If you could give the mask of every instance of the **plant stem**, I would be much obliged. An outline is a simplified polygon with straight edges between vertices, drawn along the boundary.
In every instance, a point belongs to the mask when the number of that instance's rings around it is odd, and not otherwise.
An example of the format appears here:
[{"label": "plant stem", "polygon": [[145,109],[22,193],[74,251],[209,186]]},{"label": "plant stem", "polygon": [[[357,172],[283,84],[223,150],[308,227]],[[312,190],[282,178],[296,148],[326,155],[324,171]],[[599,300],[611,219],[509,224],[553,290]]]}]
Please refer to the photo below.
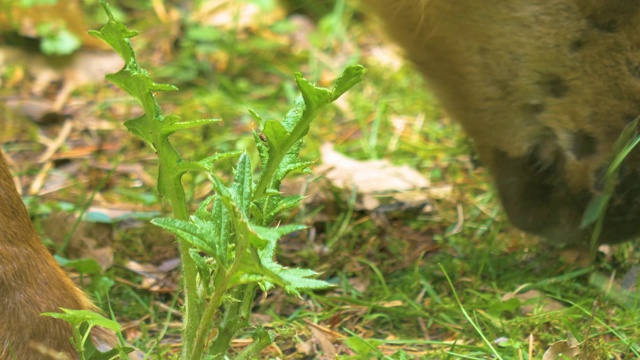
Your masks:
[{"label": "plant stem", "polygon": [[[247,326],[251,308],[256,288],[255,284],[239,285],[234,289],[231,298],[235,299],[239,299],[240,302],[231,303],[224,311],[223,318],[218,327],[218,335],[212,345],[211,352],[216,359],[218,355],[225,355],[231,341],[238,331]],[[224,296],[228,291],[229,282],[236,273],[241,263],[241,259],[245,254],[247,243],[240,241],[235,260],[227,271],[223,270],[219,268],[215,276],[221,278],[214,280],[214,292],[203,313],[199,320],[193,344],[194,350],[188,359],[193,360],[200,360],[205,349],[204,341],[208,332],[209,332],[215,316],[219,311],[222,305]],[[244,234],[238,237],[245,236]]]},{"label": "plant stem", "polygon": [[[227,293],[230,279],[236,274],[238,267],[240,263],[240,259],[246,247],[239,247],[236,257],[230,268],[226,271],[219,268],[215,276],[220,277],[218,281],[214,280],[214,293],[210,300],[207,304],[203,314],[199,319],[200,320],[196,330],[193,343],[195,348],[190,357],[185,359],[196,360],[200,360],[205,349],[204,344],[205,337],[210,330],[210,325],[218,312],[222,304],[224,295]],[[221,333],[225,326],[225,319],[220,324],[218,337],[214,342],[213,346],[218,352],[219,344],[219,340],[222,335]],[[229,347],[224,347],[225,350]]]},{"label": "plant stem", "polygon": [[[234,301],[225,305],[222,315],[223,319],[218,330],[218,335],[211,348],[211,353],[214,357],[214,359],[224,359],[232,341],[240,330],[248,326],[248,317],[243,316],[242,311],[243,306],[241,302]],[[239,298],[248,285],[242,285],[233,289],[231,296],[235,299]]]},{"label": "plant stem", "polygon": [[[183,358],[187,359],[191,358],[191,354],[194,350],[198,321],[202,312],[202,308],[197,295],[197,270],[194,262],[189,253],[190,245],[185,241],[178,241],[182,266],[182,277],[185,300],[184,318],[183,327]],[[185,197],[184,190],[181,183],[181,176],[165,171],[165,169],[174,169],[180,158],[171,145],[167,142],[164,146],[157,146],[158,156],[160,162],[159,167],[159,184],[170,184],[162,187],[162,194],[170,203],[174,217],[185,221],[189,219],[189,213]]]},{"label": "plant stem", "polygon": [[193,344],[195,347],[189,357],[185,359],[196,360],[201,359],[204,351],[204,342],[205,336],[210,329],[210,325],[212,322],[214,317],[221,305],[226,292],[229,279],[233,272],[226,272],[218,270],[221,277],[220,281],[215,282],[215,287],[213,295],[211,299],[207,304],[206,308],[200,319],[198,326],[193,326],[196,328],[193,340]]},{"label": "plant stem", "polygon": [[253,342],[246,347],[235,359],[238,360],[252,359],[259,354],[262,350],[268,346],[274,341],[267,331],[263,330],[258,330],[254,336]]},{"label": "plant stem", "polygon": [[304,137],[309,128],[311,122],[317,114],[317,109],[312,111],[307,108],[305,108],[300,121],[291,131],[284,144],[282,144],[276,153],[270,153],[269,159],[266,168],[262,171],[257,185],[254,191],[253,198],[254,200],[262,197],[273,179],[275,173],[286,155],[293,146]]}]

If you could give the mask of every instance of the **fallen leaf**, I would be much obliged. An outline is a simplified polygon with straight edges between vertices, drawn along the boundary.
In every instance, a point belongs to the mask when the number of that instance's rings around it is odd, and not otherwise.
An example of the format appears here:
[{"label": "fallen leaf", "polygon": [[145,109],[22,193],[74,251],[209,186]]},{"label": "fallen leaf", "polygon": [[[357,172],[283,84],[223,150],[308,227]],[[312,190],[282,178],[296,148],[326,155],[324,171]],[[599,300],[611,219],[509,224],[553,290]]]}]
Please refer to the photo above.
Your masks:
[{"label": "fallen leaf", "polygon": [[49,106],[41,102],[36,110],[30,110],[32,117],[34,113],[41,114],[60,111],[73,91],[80,86],[90,83],[104,82],[105,75],[119,70],[124,64],[123,60],[113,51],[105,51],[82,49],[69,56],[62,59],[49,57],[40,53],[29,51],[19,48],[7,46],[0,46],[0,71],[9,66],[21,65],[26,68],[33,81],[31,93],[40,97],[50,85],[57,82],[61,82],[62,86]]},{"label": "fallen leaf", "polygon": [[396,300],[392,301],[382,302],[378,303],[379,306],[387,308],[397,307],[401,307],[405,306],[405,302],[399,300]]},{"label": "fallen leaf", "polygon": [[272,9],[265,11],[256,3],[232,1],[228,0],[215,0],[205,2],[199,8],[192,12],[191,19],[193,22],[218,28],[230,30],[257,29],[265,27],[283,18],[286,14],[282,8]]},{"label": "fallen leaf", "polygon": [[362,193],[371,193],[389,191],[405,191],[429,187],[429,181],[425,178],[417,171],[406,165],[399,166],[395,166],[386,160],[378,160],[360,161],[352,159],[334,150],[333,145],[326,142],[321,148],[322,165],[319,170],[324,172],[326,177],[332,180],[335,185],[342,188],[349,189],[354,186]]},{"label": "fallen leaf", "polygon": [[348,282],[351,286],[354,289],[359,292],[364,293],[367,289],[370,284],[370,281],[368,277],[356,277],[348,279]]},{"label": "fallen leaf", "polygon": [[140,288],[156,292],[175,292],[179,285],[173,281],[172,277],[170,277],[172,271],[176,269],[179,266],[180,262],[175,259],[170,259],[158,266],[148,263],[143,264],[133,261],[128,262],[125,267],[129,270],[143,277],[139,286]]},{"label": "fallen leaf", "polygon": [[312,336],[312,340],[315,345],[319,347],[322,352],[322,355],[317,355],[316,359],[334,359],[337,353],[332,341],[331,337],[320,329],[312,326],[311,329]]},{"label": "fallen leaf", "polygon": [[514,292],[505,294],[502,298],[503,303],[504,302],[514,298],[518,299],[522,304],[520,308],[521,313],[525,315],[532,314],[537,309],[547,312],[559,311],[565,309],[565,306],[561,303],[553,299],[548,297],[543,293],[537,290],[530,290],[522,293]]},{"label": "fallen leaf", "polygon": [[313,341],[314,340],[310,339],[309,340],[296,343],[296,353],[301,354],[308,355],[306,356],[312,355],[315,353],[313,345]]},{"label": "fallen leaf", "polygon": [[568,340],[559,341],[551,345],[543,355],[543,360],[560,360],[579,359],[580,351],[579,345],[575,339],[572,338]]},{"label": "fallen leaf", "polygon": [[96,260],[104,271],[113,265],[113,226],[109,224],[80,221],[74,230],[77,217],[73,214],[58,212],[54,212],[45,220],[41,223],[46,234],[57,244],[62,244],[70,232],[73,231],[67,249],[67,253],[70,258],[91,258]]},{"label": "fallen leaf", "polygon": [[321,148],[322,164],[318,169],[332,185],[350,191],[355,188],[360,197],[358,208],[362,210],[372,211],[377,209],[383,212],[403,211],[414,210],[421,211],[429,204],[428,189],[430,185],[428,180],[416,170],[406,165],[398,166],[392,164],[386,160],[377,160],[361,161],[352,159],[334,150],[333,145],[326,142]]}]

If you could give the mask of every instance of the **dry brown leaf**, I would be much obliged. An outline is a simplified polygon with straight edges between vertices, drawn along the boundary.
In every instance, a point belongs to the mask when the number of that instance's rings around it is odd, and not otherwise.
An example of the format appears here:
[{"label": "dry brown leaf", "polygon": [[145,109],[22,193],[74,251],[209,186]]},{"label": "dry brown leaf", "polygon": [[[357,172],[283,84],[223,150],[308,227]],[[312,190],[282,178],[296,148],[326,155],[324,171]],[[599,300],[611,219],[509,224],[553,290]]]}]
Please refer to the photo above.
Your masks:
[{"label": "dry brown leaf", "polygon": [[535,309],[540,309],[545,312],[559,311],[565,309],[565,306],[561,303],[553,299],[548,297],[543,293],[537,290],[530,290],[522,293],[516,292],[507,293],[502,297],[502,301],[506,301],[516,297],[522,304],[519,311],[525,315],[532,314]]},{"label": "dry brown leaf", "polygon": [[588,252],[583,251],[582,249],[574,248],[563,249],[560,253],[560,256],[563,262],[570,265],[582,266],[583,267],[588,267],[590,261]]},{"label": "dry brown leaf", "polygon": [[370,281],[368,277],[357,277],[353,278],[350,278],[348,281],[352,288],[362,293],[364,293],[367,289],[370,283]]},{"label": "dry brown leaf", "polygon": [[332,180],[333,184],[344,189],[349,189],[355,186],[360,193],[371,193],[391,191],[406,191],[429,187],[429,181],[425,178],[417,171],[406,165],[399,166],[395,166],[386,160],[378,160],[360,161],[352,159],[334,150],[333,145],[329,143],[325,143],[321,148],[322,164],[320,171],[325,172],[325,176]]},{"label": "dry brown leaf", "polygon": [[139,287],[150,291],[161,292],[173,292],[179,287],[170,277],[171,272],[179,266],[180,262],[175,259],[170,259],[157,266],[148,263],[142,264],[131,260],[124,266],[129,270],[143,277]]},{"label": "dry brown leaf", "polygon": [[[49,123],[60,122],[62,119],[61,115],[51,121],[50,117],[54,115],[51,112],[53,101],[45,98],[36,98],[32,97],[24,99],[17,96],[12,96],[4,99],[5,105],[10,109],[24,116],[37,123]],[[0,56],[2,51],[0,47]],[[1,68],[1,60],[0,62],[0,70]],[[8,83],[8,87],[12,87]]]},{"label": "dry brown leaf", "polygon": [[[332,143],[326,143],[321,148],[322,164],[317,171],[324,174],[325,178],[335,186],[350,191],[354,188],[361,197],[359,208],[370,211],[378,208],[381,204],[379,197],[394,193],[392,203],[401,203],[405,206],[413,207],[415,203],[422,209],[428,202],[427,189],[431,183],[422,174],[406,165],[396,166],[385,160],[377,160],[361,161],[352,159],[334,150]],[[411,192],[410,196],[401,196],[407,192]]]},{"label": "dry brown leaf", "polygon": [[[54,82],[62,82],[62,86],[50,106],[49,111],[59,111],[66,102],[72,92],[78,87],[86,84],[106,81],[104,75],[118,71],[124,64],[121,58],[114,52],[83,49],[62,60],[49,57],[42,54],[28,51],[18,48],[6,46],[0,46],[0,71],[7,66],[23,65],[33,79],[32,93],[36,95],[42,95],[45,89]],[[42,104],[38,105],[42,109]],[[39,108],[39,112],[44,111]]]},{"label": "dry brown leaf", "polygon": [[301,354],[307,355],[311,355],[315,353],[314,352],[313,340],[311,339],[308,340],[303,342],[300,342],[296,343],[296,353]]},{"label": "dry brown leaf", "polygon": [[580,353],[580,347],[577,341],[573,338],[567,340],[559,341],[551,345],[543,355],[543,360],[558,360],[579,359]]},{"label": "dry brown leaf", "polygon": [[[71,258],[91,258],[96,260],[104,271],[113,265],[113,226],[110,224],[87,222],[81,221],[73,233],[67,248],[67,252]],[[62,213],[52,213],[42,224],[46,234],[57,244],[62,244],[68,234],[72,231],[77,218],[74,214]]]},{"label": "dry brown leaf", "polygon": [[379,306],[387,308],[397,307],[401,307],[405,306],[405,303],[403,301],[399,300],[396,300],[392,301],[382,302],[378,303]]},{"label": "dry brown leaf", "polygon": [[328,334],[323,331],[319,328],[313,326],[311,327],[312,339],[313,343],[321,349],[323,355],[319,355],[315,358],[320,359],[334,359],[337,353],[332,341],[332,337]]},{"label": "dry brown leaf", "polygon": [[202,6],[193,12],[191,17],[194,22],[223,29],[257,29],[262,28],[281,19],[286,15],[283,9],[265,12],[256,4],[245,2],[226,0],[216,0],[204,2]]}]

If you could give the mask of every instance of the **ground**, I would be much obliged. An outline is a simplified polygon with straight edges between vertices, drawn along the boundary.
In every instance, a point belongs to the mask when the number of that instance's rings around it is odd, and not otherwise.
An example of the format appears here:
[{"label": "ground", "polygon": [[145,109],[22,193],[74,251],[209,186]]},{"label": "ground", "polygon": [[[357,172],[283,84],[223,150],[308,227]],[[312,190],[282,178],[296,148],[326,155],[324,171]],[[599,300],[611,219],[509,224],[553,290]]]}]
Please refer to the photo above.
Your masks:
[{"label": "ground", "polygon": [[[292,74],[297,71],[320,86],[328,86],[347,64],[363,64],[368,71],[363,82],[316,118],[300,156],[314,162],[312,175],[297,174],[283,183],[283,192],[306,195],[303,206],[278,218],[279,224],[302,223],[309,228],[288,235],[279,242],[277,258],[282,265],[315,269],[334,288],[291,296],[278,289],[259,294],[253,304],[251,324],[280,330],[280,337],[262,353],[264,358],[295,359],[371,358],[392,359],[418,358],[517,359],[542,358],[544,352],[581,350],[586,359],[639,358],[637,300],[616,290],[622,274],[638,261],[634,244],[624,244],[604,252],[596,265],[588,266],[507,224],[485,169],[474,161],[473,147],[429,93],[419,75],[401,59],[401,52],[386,42],[374,18],[338,0],[326,13],[291,14],[269,1],[247,1],[194,4],[190,12],[176,5],[140,2],[136,7],[123,1],[116,9],[130,28],[142,31],[132,42],[139,60],[158,82],[175,84],[179,91],[157,95],[164,110],[187,119],[220,118],[221,122],[171,137],[184,158],[200,159],[219,151],[246,150],[255,163],[258,158],[250,131],[258,127],[247,109],[253,109],[265,119],[282,119],[297,93]],[[63,257],[95,259],[101,267],[66,267],[75,277],[83,272],[84,286],[103,310],[111,309],[124,328],[125,339],[156,358],[169,359],[178,357],[181,297],[178,248],[173,237],[148,223],[149,218],[170,213],[155,191],[157,161],[151,150],[128,134],[122,123],[142,112],[129,95],[101,79],[103,69],[117,70],[121,64],[110,54],[86,44],[73,62],[67,59],[47,78],[50,57],[2,48],[14,60],[2,63],[2,144],[36,224],[51,248]],[[404,189],[389,180],[382,195],[365,191],[363,183],[345,180],[348,169],[331,172],[331,150],[347,156],[358,172],[387,173],[404,164],[417,172],[406,176],[414,188]],[[183,182],[193,210],[211,190],[203,176],[187,176]],[[235,161],[219,162],[220,176],[229,178]],[[232,343],[240,350],[252,340],[241,336]],[[100,24],[87,10],[87,26]],[[375,160],[387,160],[380,171]],[[43,67],[29,66],[36,58]]]}]

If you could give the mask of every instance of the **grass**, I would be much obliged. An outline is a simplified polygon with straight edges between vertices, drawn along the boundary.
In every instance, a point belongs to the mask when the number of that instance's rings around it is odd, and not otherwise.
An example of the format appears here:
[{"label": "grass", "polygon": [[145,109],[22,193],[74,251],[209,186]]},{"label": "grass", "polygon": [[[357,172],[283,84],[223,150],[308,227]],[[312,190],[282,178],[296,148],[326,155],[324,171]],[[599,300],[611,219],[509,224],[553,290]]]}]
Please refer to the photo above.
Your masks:
[{"label": "grass", "polygon": [[[572,338],[583,341],[591,359],[638,358],[639,305],[607,291],[608,282],[591,280],[593,271],[561,257],[543,243],[512,228],[500,208],[485,169],[473,166],[472,149],[460,130],[437,105],[418,74],[408,65],[379,60],[382,56],[392,58],[396,53],[378,38],[379,29],[348,4],[338,1],[332,12],[318,20],[317,29],[302,19],[278,17],[276,7],[271,7],[247,28],[237,19],[215,29],[184,20],[184,32],[169,23],[159,23],[149,5],[130,10],[131,28],[143,30],[135,43],[139,57],[155,74],[180,85],[181,92],[161,95],[159,102],[184,118],[220,118],[224,121],[193,134],[182,134],[174,140],[187,157],[199,158],[217,149],[221,151],[244,150],[252,140],[248,135],[255,125],[246,110],[251,107],[268,119],[285,112],[293,97],[292,73],[299,70],[325,87],[345,64],[362,63],[369,69],[366,80],[342,102],[318,119],[301,157],[317,160],[321,143],[332,142],[339,151],[359,160],[384,159],[416,168],[436,186],[453,185],[452,193],[432,201],[435,211],[414,216],[391,216],[386,226],[377,221],[374,214],[359,210],[349,189],[338,189],[308,178],[310,194],[322,198],[282,218],[282,222],[303,222],[311,230],[290,235],[280,246],[278,257],[280,263],[316,269],[336,288],[291,299],[277,290],[263,295],[254,305],[254,323],[283,331],[280,339],[264,353],[264,358],[311,359],[315,358],[448,359],[539,359],[552,344]],[[171,238],[161,235],[140,216],[131,216],[122,221],[114,221],[116,265],[106,271],[103,281],[112,281],[108,299],[131,342],[160,359],[176,357],[180,318],[172,311],[182,303],[176,283],[177,270],[166,272],[167,280],[152,289],[146,284],[153,276],[132,273],[128,260],[157,265],[176,256]],[[86,175],[111,164],[148,165],[153,162],[117,121],[138,110],[125,95],[108,86],[98,85],[79,88],[74,97],[94,100],[99,106],[84,105],[98,118],[113,120],[113,130],[73,131],[76,140],[120,144],[119,151],[104,150],[90,157],[71,159],[79,168],[74,186],[31,201],[33,214],[43,214],[46,207],[60,208],[63,200],[79,206],[92,194],[95,181]],[[116,171],[98,192],[93,204],[122,209],[168,212],[138,175]],[[36,126],[21,124],[20,140],[4,147],[13,156],[23,157],[26,183],[38,166],[33,161],[42,147],[35,140]],[[636,245],[626,244],[615,247],[610,258],[597,264],[599,272],[619,277],[638,261]],[[187,179],[197,190],[187,195],[195,205],[206,195],[203,179],[196,176]],[[249,339],[238,339],[233,346],[245,347]],[[100,293],[100,306],[106,308],[107,297]],[[408,123],[400,133],[394,126],[404,121]],[[534,289],[529,298],[517,295]],[[10,113],[6,122],[21,118]],[[55,128],[40,128],[55,133]]]}]

